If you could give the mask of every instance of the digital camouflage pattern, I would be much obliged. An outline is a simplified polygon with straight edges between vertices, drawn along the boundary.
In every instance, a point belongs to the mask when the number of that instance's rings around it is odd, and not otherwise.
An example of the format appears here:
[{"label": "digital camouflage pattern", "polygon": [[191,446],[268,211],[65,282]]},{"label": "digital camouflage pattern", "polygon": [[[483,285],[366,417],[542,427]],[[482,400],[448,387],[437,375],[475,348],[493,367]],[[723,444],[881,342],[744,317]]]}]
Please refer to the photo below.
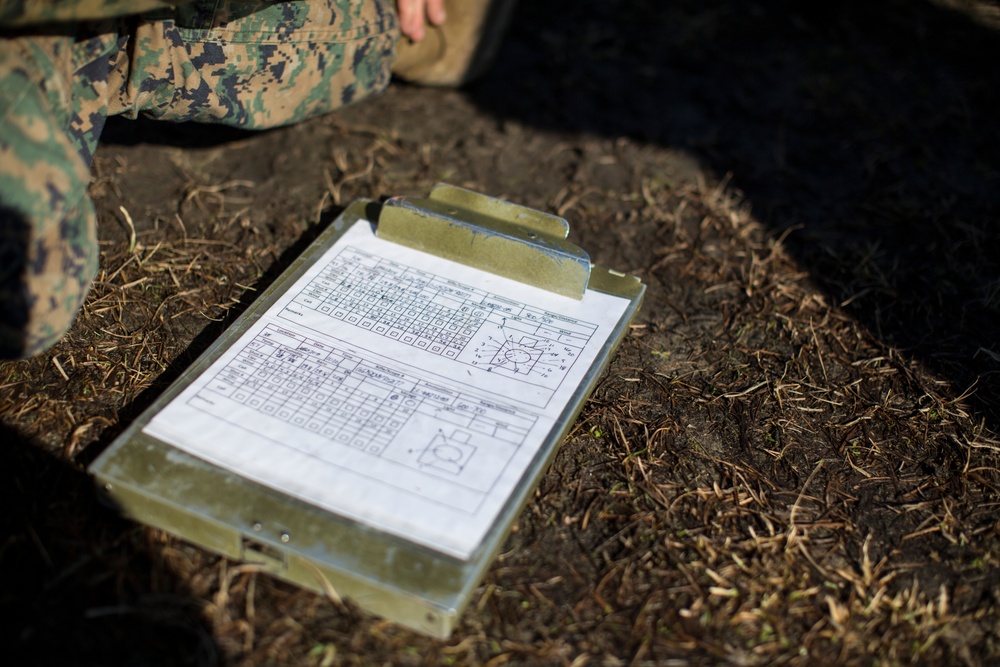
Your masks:
[{"label": "digital camouflage pattern", "polygon": [[139,22],[132,30],[133,47],[123,52],[113,71],[110,113],[135,117],[140,113],[167,120],[221,123],[257,130],[293,123],[336,109],[385,87],[390,79],[390,67],[399,35],[394,6],[385,0],[330,0],[265,4],[222,0],[216,3],[198,2],[178,8],[175,21]]},{"label": "digital camouflage pattern", "polygon": [[136,14],[177,5],[179,1],[157,0],[0,0],[0,26],[25,26],[113,18]]},{"label": "digital camouflage pattern", "polygon": [[0,350],[6,357],[34,353],[54,343],[71,324],[98,266],[95,213],[86,193],[89,176],[88,164],[81,156],[80,144],[67,132],[74,120],[74,105],[83,112],[83,100],[94,94],[74,96],[70,86],[74,62],[74,45],[65,37],[40,37],[0,42]]},{"label": "digital camouflage pattern", "polygon": [[171,8],[155,0],[129,3],[124,0],[0,2],[0,27],[74,18],[119,17],[125,5],[158,8],[144,15],[75,24],[72,37],[64,29],[20,28],[0,38],[0,357],[32,356],[54,344],[71,325],[97,270],[96,217],[86,193],[91,159],[107,115],[122,114],[133,119],[140,114],[165,120],[209,122],[259,130],[294,123],[363,98],[386,87],[399,31],[392,0],[303,0],[287,2],[204,0]]}]

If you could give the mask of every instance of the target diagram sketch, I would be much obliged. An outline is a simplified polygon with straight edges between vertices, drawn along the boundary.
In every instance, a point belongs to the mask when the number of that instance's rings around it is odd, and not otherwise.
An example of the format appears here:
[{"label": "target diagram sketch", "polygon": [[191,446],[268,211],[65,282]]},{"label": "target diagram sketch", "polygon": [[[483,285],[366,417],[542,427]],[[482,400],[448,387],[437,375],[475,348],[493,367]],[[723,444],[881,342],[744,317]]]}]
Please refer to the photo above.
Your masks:
[{"label": "target diagram sketch", "polygon": [[442,432],[438,432],[428,446],[421,454],[418,460],[420,465],[450,473],[456,475],[460,474],[473,455],[476,448],[470,444],[471,434],[456,429],[449,437]]},{"label": "target diagram sketch", "polygon": [[367,527],[464,559],[473,554],[542,450],[550,445],[577,392],[625,313],[630,300],[594,291],[576,301],[377,238],[367,222],[358,222],[312,260],[242,330],[145,425],[142,432],[240,477]]},{"label": "target diagram sketch", "polygon": [[495,373],[511,381],[500,388],[517,401],[523,394],[523,385],[533,385],[546,402],[557,390],[597,331],[595,323],[556,313],[454,281],[443,276],[382,258],[355,247],[347,247],[323,267],[318,275],[298,292],[279,316],[292,321],[302,321],[306,311],[328,318],[474,369],[478,373]]},{"label": "target diagram sketch", "polygon": [[509,331],[509,327],[502,326],[499,333],[504,338],[499,338],[492,334],[487,334],[484,339],[474,350],[475,359],[474,364],[485,363],[488,372],[502,373],[515,378],[522,376],[533,376],[545,379],[558,376],[571,366],[576,356],[575,350],[552,341]]}]

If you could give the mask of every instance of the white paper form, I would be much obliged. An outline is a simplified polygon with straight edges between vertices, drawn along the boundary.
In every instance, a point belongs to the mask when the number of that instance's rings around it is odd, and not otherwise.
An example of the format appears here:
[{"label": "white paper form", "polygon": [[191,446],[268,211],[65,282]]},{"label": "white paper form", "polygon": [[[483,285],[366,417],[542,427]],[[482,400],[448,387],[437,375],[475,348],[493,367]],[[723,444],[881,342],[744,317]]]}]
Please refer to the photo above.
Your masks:
[{"label": "white paper form", "polygon": [[475,551],[630,303],[627,299],[589,291],[580,302],[377,238],[368,222],[358,221],[213,364],[150,421],[144,431],[191,454],[311,504],[459,558],[467,558]]}]

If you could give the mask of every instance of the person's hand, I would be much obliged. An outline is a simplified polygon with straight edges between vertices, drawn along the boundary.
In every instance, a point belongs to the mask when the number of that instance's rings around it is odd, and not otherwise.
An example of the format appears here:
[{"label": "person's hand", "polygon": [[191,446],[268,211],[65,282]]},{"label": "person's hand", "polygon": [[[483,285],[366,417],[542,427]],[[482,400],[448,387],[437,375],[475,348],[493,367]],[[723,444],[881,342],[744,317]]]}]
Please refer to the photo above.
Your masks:
[{"label": "person's hand", "polygon": [[426,34],[425,23],[428,22],[433,25],[440,25],[445,21],[446,15],[444,5],[444,0],[397,0],[397,6],[401,30],[404,36],[415,42],[421,41]]}]

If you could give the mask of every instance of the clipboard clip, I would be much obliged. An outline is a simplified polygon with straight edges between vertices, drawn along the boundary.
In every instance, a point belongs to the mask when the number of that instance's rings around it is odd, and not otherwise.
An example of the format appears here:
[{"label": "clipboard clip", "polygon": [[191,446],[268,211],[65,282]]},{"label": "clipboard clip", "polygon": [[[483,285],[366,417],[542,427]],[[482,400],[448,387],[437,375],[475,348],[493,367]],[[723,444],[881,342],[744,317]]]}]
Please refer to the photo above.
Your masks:
[{"label": "clipboard clip", "polygon": [[582,299],[590,281],[591,265],[589,254],[566,240],[570,227],[565,219],[448,184],[437,184],[427,198],[393,197],[384,202],[378,215],[376,235],[380,238],[480,269],[577,300]]}]

